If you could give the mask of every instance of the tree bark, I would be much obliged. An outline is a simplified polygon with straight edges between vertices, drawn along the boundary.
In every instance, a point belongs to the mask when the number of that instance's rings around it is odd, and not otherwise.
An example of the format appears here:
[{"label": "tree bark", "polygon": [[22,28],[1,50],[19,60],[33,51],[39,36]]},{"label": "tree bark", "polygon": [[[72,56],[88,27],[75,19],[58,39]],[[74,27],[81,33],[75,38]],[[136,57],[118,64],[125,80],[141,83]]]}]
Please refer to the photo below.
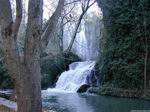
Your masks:
[{"label": "tree bark", "polygon": [[[144,16],[144,29],[145,43],[145,56],[144,69],[144,90],[148,89],[147,88],[147,67],[148,53],[148,41],[146,31],[147,33],[146,24],[146,20]],[[145,12],[145,14],[146,14],[146,13]]]},{"label": "tree bark", "polygon": [[[24,79],[20,80],[22,82],[20,82],[22,86],[19,88],[18,87],[17,85],[17,89],[19,89],[19,93],[18,91],[17,93],[17,97],[18,111],[21,112],[42,112],[42,106],[41,101],[42,103],[41,94],[41,88],[40,84],[41,86],[40,79],[40,68],[39,70],[38,65],[33,68],[33,64],[32,66],[32,70],[27,67],[22,67],[21,79],[22,78]],[[35,73],[32,72],[36,71],[35,72]],[[36,63],[35,64],[36,66]],[[37,73],[39,74],[36,74]]]},{"label": "tree bark", "polygon": [[69,53],[71,50],[76,37],[78,29],[81,23],[83,17],[85,13],[82,13],[80,16],[79,20],[78,21],[78,22],[75,27],[75,31],[73,32],[73,36],[69,45],[67,49],[67,53]]},{"label": "tree bark", "polygon": [[21,97],[25,95],[27,96],[23,98],[22,97],[19,104],[24,103],[24,109],[21,108],[21,105],[19,106],[22,110],[18,112],[41,112],[42,110],[42,105],[41,100],[42,102],[41,95],[41,74],[39,60],[40,62],[40,40],[42,28],[42,24],[43,2],[42,0],[29,0],[28,16],[28,20],[26,33],[25,48],[24,56],[24,60],[23,64],[24,66],[22,70],[23,75],[23,79],[22,82],[25,83],[23,87],[22,88],[24,89],[22,94]]},{"label": "tree bark", "polygon": [[50,38],[54,32],[56,28],[56,26],[58,22],[60,15],[61,17],[61,12],[64,6],[64,4],[65,0],[59,0],[58,5],[54,13],[49,19],[47,24],[45,25],[47,26],[45,30],[42,35],[41,40],[42,50],[45,49],[48,44]]},{"label": "tree bark", "polygon": [[83,18],[83,17],[88,10],[92,5],[95,5],[93,4],[97,1],[94,0],[90,5],[90,1],[92,0],[87,0],[86,2],[85,0],[83,4],[81,1],[82,6],[81,9],[82,7],[82,12],[75,27],[75,32],[74,30],[73,35],[70,43],[66,51],[66,53],[69,53],[71,50],[76,37],[78,30],[79,27]]},{"label": "tree bark", "polygon": [[3,41],[2,49],[4,53],[5,62],[8,72],[15,83],[15,86],[17,94],[17,98],[18,112],[42,112],[41,93],[41,82],[40,75],[41,77],[39,61],[40,54],[40,41],[42,25],[42,9],[43,1],[41,0],[29,0],[28,19],[27,29],[26,34],[25,49],[24,56],[24,60],[22,63],[20,57],[16,40],[17,40],[17,35],[20,25],[22,17],[22,1],[20,0],[16,0],[16,18],[15,22],[13,22],[10,2],[9,0],[1,0],[0,5],[0,30]]},{"label": "tree bark", "polygon": [[63,19],[60,24],[60,35],[59,33],[60,46],[59,46],[62,53],[63,51],[64,45],[63,41],[64,31]]},{"label": "tree bark", "polygon": [[148,53],[148,49],[147,45],[148,41],[147,43],[147,37],[144,38],[146,38],[145,41],[145,45],[146,43],[145,48],[146,46],[145,51],[146,49],[145,54],[145,60],[144,64],[145,62],[144,73],[144,90],[146,90],[147,86],[146,87],[147,83],[147,67]]}]

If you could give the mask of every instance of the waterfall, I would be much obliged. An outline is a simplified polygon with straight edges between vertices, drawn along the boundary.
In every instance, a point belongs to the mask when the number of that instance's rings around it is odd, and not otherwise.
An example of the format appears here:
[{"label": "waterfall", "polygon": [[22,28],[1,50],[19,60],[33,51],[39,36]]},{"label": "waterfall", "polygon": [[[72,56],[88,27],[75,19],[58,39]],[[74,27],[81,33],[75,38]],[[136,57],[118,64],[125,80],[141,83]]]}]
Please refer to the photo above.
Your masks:
[{"label": "waterfall", "polygon": [[59,78],[56,84],[56,87],[53,89],[49,89],[46,91],[58,91],[56,92],[61,91],[72,92],[76,92],[79,88],[80,87],[82,86],[80,85],[87,84],[87,77],[90,76],[91,73],[94,68],[95,64],[95,61],[85,61],[83,62],[75,62],[69,65],[69,70],[62,73]]},{"label": "waterfall", "polygon": [[[92,6],[91,10],[89,9],[82,20],[79,29],[78,27],[78,32],[76,36],[75,40],[72,47],[71,52],[72,52],[77,55],[83,60],[95,60],[98,55],[99,51],[99,41],[102,36],[101,30],[102,32],[103,30],[103,23],[101,15],[101,11],[98,7],[97,5],[93,6]],[[64,27],[63,48],[65,52],[69,45],[71,40],[72,40],[72,34],[74,33],[75,25],[76,27],[76,22],[72,23],[73,22],[66,24]]]},{"label": "waterfall", "polygon": [[[101,11],[98,7],[97,5],[93,6],[92,6],[91,10],[88,10],[81,22],[80,26],[78,29],[78,31],[74,42],[72,47],[71,52],[79,56],[82,60],[87,60],[83,62],[75,62],[69,65],[69,70],[64,72],[60,75],[55,87],[56,88],[49,88],[47,91],[53,92],[51,91],[58,92],[77,92],[77,91],[82,85],[87,84],[91,86],[95,85],[95,83],[97,87],[97,78],[95,74],[93,73],[95,65],[95,61],[89,61],[92,60],[96,60],[97,57],[99,52],[99,41],[102,36],[102,34],[103,33],[99,32],[103,30],[103,24],[101,15]],[[62,41],[63,47],[64,52],[68,47],[72,38],[72,34],[74,33],[75,25],[76,27],[76,22],[69,22],[64,26],[63,39]],[[57,51],[59,50],[56,50],[56,47],[54,47],[56,52]],[[51,42],[50,45],[52,45]],[[56,39],[55,37],[54,40]]]}]

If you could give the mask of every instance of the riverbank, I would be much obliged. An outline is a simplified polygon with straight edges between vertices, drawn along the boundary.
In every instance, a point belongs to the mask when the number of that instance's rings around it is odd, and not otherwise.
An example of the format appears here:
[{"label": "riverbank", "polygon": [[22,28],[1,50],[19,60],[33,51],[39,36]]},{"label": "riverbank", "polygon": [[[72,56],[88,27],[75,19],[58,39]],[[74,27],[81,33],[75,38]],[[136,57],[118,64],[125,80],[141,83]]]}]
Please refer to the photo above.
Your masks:
[{"label": "riverbank", "polygon": [[0,98],[0,112],[17,112],[17,104],[15,102],[2,98]]},{"label": "riverbank", "polygon": [[[91,112],[92,110],[95,112],[99,112],[100,110],[103,112],[117,112],[115,111],[124,112],[130,112],[133,108],[136,109],[141,110],[146,109],[150,109],[149,105],[150,103],[150,101],[148,100],[144,100],[133,98],[134,97],[129,98],[129,95],[128,98],[121,98],[124,97],[128,97],[126,96],[120,95],[119,94],[117,99],[117,97],[108,97],[113,95],[112,94],[109,90],[109,93],[111,93],[111,95],[109,94],[108,93],[108,88],[107,90],[107,95],[105,92],[105,94],[100,93],[100,95],[83,94],[73,93],[56,93],[50,92],[47,96],[43,97],[43,108],[48,110],[43,110],[43,112],[61,112],[59,111],[66,112],[76,112],[80,111],[82,112],[86,109],[87,109],[86,112]],[[17,107],[15,102],[9,100],[3,99],[5,98],[0,98],[0,112],[17,112],[16,109]],[[14,105],[15,109],[11,109],[12,105]],[[90,108],[89,105],[93,105],[91,107],[93,106],[93,108]],[[125,110],[121,107],[123,106],[125,109]],[[11,102],[9,103],[4,103],[6,102]],[[115,96],[117,95],[115,94],[113,94]],[[8,104],[10,105],[5,105]],[[106,92],[106,90],[104,91]],[[84,105],[83,104],[84,101]],[[84,108],[82,107],[84,106]],[[108,107],[109,105],[109,109]],[[95,89],[96,91],[96,88]]]},{"label": "riverbank", "polygon": [[[136,98],[145,100],[149,100],[150,102],[150,90],[143,91],[145,90],[131,89],[133,90],[129,89],[115,88],[107,86],[103,86],[99,87],[91,87],[86,91],[89,93],[93,93],[98,95],[107,96],[121,97],[126,98]],[[4,98],[8,100],[14,101],[14,98],[12,96],[12,90],[9,90],[5,91],[7,90],[4,91],[0,90],[0,98]]]},{"label": "riverbank", "polygon": [[87,91],[88,93],[92,93],[100,95],[109,96],[119,97],[130,98],[136,98],[140,99],[149,100],[150,102],[150,90],[143,91],[145,90],[131,89],[133,90],[129,89],[115,88],[106,86],[103,86],[99,87],[90,87]]},{"label": "riverbank", "polygon": [[[12,95],[13,91],[11,90],[0,90],[0,112],[17,112],[17,104],[12,97]],[[44,110],[42,111],[45,112],[54,112],[56,111]]]},{"label": "riverbank", "polygon": [[[4,98],[0,98],[0,112],[17,112],[17,103],[13,101],[8,100]],[[48,110],[43,109],[43,112],[54,112],[56,111]]]}]

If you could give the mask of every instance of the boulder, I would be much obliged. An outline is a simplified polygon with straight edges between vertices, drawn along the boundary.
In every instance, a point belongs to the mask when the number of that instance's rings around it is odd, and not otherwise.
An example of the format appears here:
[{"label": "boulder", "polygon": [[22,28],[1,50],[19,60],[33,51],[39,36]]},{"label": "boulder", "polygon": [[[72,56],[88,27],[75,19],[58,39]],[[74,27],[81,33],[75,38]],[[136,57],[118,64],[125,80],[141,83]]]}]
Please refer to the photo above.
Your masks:
[{"label": "boulder", "polygon": [[86,84],[82,85],[77,91],[78,93],[82,93],[87,91],[88,88],[90,88],[90,86]]}]

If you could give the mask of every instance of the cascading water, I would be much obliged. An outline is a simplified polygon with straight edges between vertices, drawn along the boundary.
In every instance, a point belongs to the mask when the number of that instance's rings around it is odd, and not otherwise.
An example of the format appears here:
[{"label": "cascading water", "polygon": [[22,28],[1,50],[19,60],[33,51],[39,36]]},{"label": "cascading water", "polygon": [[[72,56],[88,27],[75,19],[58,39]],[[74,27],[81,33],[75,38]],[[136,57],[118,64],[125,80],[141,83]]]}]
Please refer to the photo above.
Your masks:
[{"label": "cascading water", "polygon": [[[95,74],[93,74],[93,72],[95,65],[95,61],[88,61],[91,60],[96,60],[97,55],[98,57],[99,45],[99,40],[102,36],[102,33],[99,32],[102,31],[103,27],[102,17],[99,15],[102,15],[100,9],[95,5],[92,10],[89,9],[82,20],[77,34],[71,50],[71,52],[79,56],[82,60],[87,60],[83,62],[75,62],[71,64],[70,63],[69,70],[62,73],[59,78],[54,89],[50,88],[46,91],[63,92],[65,91],[70,92],[76,92],[82,85],[87,84],[91,86],[97,86],[97,78]],[[62,41],[63,47],[64,52],[68,47],[72,38],[72,34],[74,33],[75,25],[76,27],[76,22],[72,23],[69,22],[64,26],[63,39]],[[55,46],[55,51],[58,51]],[[51,42],[50,45],[52,45]],[[54,53],[54,51],[51,52]],[[55,37],[54,40],[56,39]]]},{"label": "cascading water", "polygon": [[56,87],[54,89],[50,89],[50,88],[46,91],[56,91],[54,92],[58,91],[57,92],[61,91],[72,92],[76,92],[80,87],[81,86],[84,84],[87,84],[87,78],[91,73],[94,68],[95,64],[95,61],[86,61],[82,62],[75,62],[69,65],[69,70],[62,73],[59,78],[56,84]]},{"label": "cascading water", "polygon": [[[98,55],[99,51],[99,41],[103,34],[103,24],[102,17],[99,15],[102,15],[100,9],[99,10],[97,6],[94,6],[92,10],[89,9],[82,20],[79,29],[78,27],[78,32],[77,34],[71,50],[71,52],[72,52],[77,55],[83,60],[95,60]],[[72,41],[72,35],[74,32],[74,30],[76,25],[75,21],[73,24],[72,22],[67,24],[66,24],[64,28],[64,31],[63,36],[64,34],[63,41],[63,46],[64,52],[68,47],[69,46],[71,39]]]}]

